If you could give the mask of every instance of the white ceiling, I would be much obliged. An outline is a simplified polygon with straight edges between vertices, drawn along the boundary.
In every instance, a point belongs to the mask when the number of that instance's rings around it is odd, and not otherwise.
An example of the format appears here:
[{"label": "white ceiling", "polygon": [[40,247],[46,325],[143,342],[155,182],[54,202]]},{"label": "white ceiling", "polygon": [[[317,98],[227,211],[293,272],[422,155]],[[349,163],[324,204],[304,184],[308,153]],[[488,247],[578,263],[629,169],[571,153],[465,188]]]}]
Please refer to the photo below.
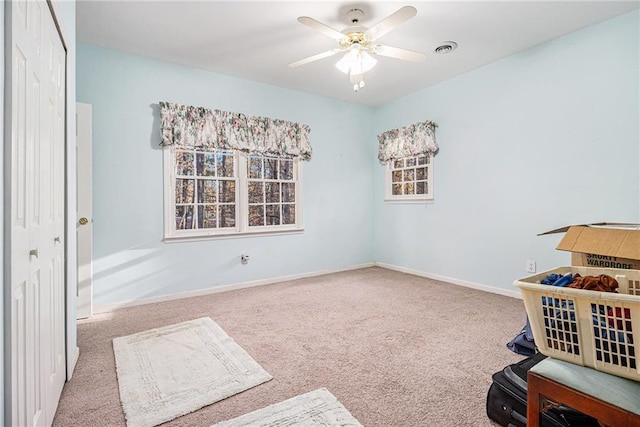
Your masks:
[{"label": "white ceiling", "polygon": [[[640,6],[638,1],[374,1],[367,2],[301,1],[125,1],[79,0],[77,4],[77,41],[208,70],[222,74],[367,105],[379,105],[471,70],[517,52],[576,30],[628,12]],[[298,16],[309,16],[338,30],[349,26],[345,16],[346,11],[356,6],[366,12],[361,23],[369,28],[404,5],[417,7],[417,15],[380,39],[379,43],[426,53],[427,60],[418,64],[379,56],[377,66],[365,75],[366,87],[357,93],[353,92],[347,76],[333,67],[339,56],[331,57],[293,69],[287,67],[290,62],[337,47],[336,41],[297,22]],[[440,41],[456,41],[459,45],[457,50],[447,55],[437,55],[431,51]]]}]

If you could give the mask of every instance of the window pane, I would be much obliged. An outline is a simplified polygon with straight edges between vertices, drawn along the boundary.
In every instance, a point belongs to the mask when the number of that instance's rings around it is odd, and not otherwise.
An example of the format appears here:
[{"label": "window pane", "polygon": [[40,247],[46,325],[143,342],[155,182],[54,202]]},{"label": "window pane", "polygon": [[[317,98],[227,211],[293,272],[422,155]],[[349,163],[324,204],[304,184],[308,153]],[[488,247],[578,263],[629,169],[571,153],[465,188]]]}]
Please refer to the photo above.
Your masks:
[{"label": "window pane", "polygon": [[416,194],[426,194],[426,182],[417,182],[416,185]]},{"label": "window pane", "polygon": [[202,229],[211,228],[216,228],[217,211],[217,207],[214,205],[208,205],[206,206],[198,206],[198,228]]},{"label": "window pane", "polygon": [[219,223],[219,227],[222,228],[235,227],[236,220],[235,217],[235,205],[221,205],[220,208]]},{"label": "window pane", "polygon": [[267,205],[266,208],[266,225],[280,225],[280,205]]},{"label": "window pane", "polygon": [[417,168],[416,171],[416,180],[423,180],[427,179],[427,168],[425,167],[423,168]]},{"label": "window pane", "polygon": [[404,163],[402,159],[398,160],[394,160],[393,166],[395,169],[402,168]]},{"label": "window pane", "polygon": [[392,194],[395,195],[402,195],[402,184],[393,184],[392,187]]},{"label": "window pane", "polygon": [[284,204],[286,205],[282,205],[282,223],[283,225],[288,224],[295,224],[295,205],[291,204]]},{"label": "window pane", "polygon": [[176,179],[175,200],[175,204],[192,203],[194,200],[194,180],[182,179]]},{"label": "window pane", "polygon": [[248,184],[248,203],[264,203],[264,183],[262,182],[250,181]]},{"label": "window pane", "polygon": [[176,151],[175,155],[176,163],[175,161],[176,169],[175,168],[177,176],[184,175],[190,176],[194,175],[193,157],[193,153],[189,152],[180,151]]},{"label": "window pane", "polygon": [[295,202],[295,183],[282,183],[282,202]]},{"label": "window pane", "polygon": [[227,180],[220,180],[220,188],[219,201],[223,203],[235,203],[235,181]]},{"label": "window pane", "polygon": [[268,158],[264,158],[264,179],[278,179],[278,159]]},{"label": "window pane", "polygon": [[293,180],[293,161],[289,159],[281,159],[280,162],[280,179],[283,180]]},{"label": "window pane", "polygon": [[404,186],[404,194],[406,195],[410,195],[414,194],[414,183],[405,183]]},{"label": "window pane", "polygon": [[248,168],[249,178],[256,179],[262,179],[262,158],[257,156],[250,156],[248,162]]},{"label": "window pane", "polygon": [[428,163],[427,160],[427,156],[420,156],[419,158],[418,156],[417,163],[419,165],[424,165]]},{"label": "window pane", "polygon": [[261,206],[249,206],[249,227],[258,226],[264,226],[264,206],[260,205]]},{"label": "window pane", "polygon": [[408,170],[404,170],[404,180],[405,182],[410,181],[414,181],[415,179],[414,169],[410,169]]},{"label": "window pane", "polygon": [[176,230],[192,229],[194,224],[193,221],[193,206],[190,205],[186,206],[176,206],[175,210]]},{"label": "window pane", "polygon": [[416,162],[416,158],[412,157],[406,159],[406,166],[409,167],[415,166]]},{"label": "window pane", "polygon": [[207,152],[203,153],[196,153],[196,167],[198,176],[215,176],[215,155],[212,153]]},{"label": "window pane", "polygon": [[198,203],[215,203],[217,200],[218,180],[198,180],[198,191],[197,195],[198,199]]},{"label": "window pane", "polygon": [[402,171],[398,171],[393,171],[392,174],[392,182],[401,182],[402,180]]},{"label": "window pane", "polygon": [[234,171],[233,152],[219,152],[216,154],[217,160],[217,168],[218,176],[223,177],[234,177]]},{"label": "window pane", "polygon": [[280,202],[280,183],[276,182],[266,182],[266,203],[276,203]]}]

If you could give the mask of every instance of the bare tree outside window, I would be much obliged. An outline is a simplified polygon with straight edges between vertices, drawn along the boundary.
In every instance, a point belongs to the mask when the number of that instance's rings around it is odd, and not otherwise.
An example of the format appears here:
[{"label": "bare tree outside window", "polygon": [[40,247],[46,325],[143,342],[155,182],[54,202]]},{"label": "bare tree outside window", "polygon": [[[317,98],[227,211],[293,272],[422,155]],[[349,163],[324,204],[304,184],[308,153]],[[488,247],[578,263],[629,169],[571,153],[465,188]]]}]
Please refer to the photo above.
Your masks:
[{"label": "bare tree outside window", "polygon": [[432,155],[424,154],[390,161],[387,166],[387,175],[386,180],[387,184],[386,195],[386,200],[398,202],[414,202],[429,201],[433,200],[432,187],[433,174],[432,169]]},{"label": "bare tree outside window", "polygon": [[230,151],[221,151],[211,152],[196,150],[177,149],[175,153],[175,192],[176,230],[199,229],[212,229],[228,227],[235,227],[236,180],[234,176],[234,154]]},{"label": "bare tree outside window", "polygon": [[275,226],[295,224],[295,191],[296,183],[294,177],[294,164],[292,159],[262,156],[249,156],[248,161],[249,176],[248,180],[249,196],[249,227]]},{"label": "bare tree outside window", "polygon": [[[227,150],[176,147],[170,150],[169,164],[172,172],[171,177],[170,203],[167,207],[172,212],[165,215],[172,221],[166,236],[171,238],[225,235],[234,233],[271,232],[302,230],[298,215],[302,211],[298,197],[299,167],[298,160],[271,155],[249,154]],[[404,184],[401,170],[399,184]]]}]

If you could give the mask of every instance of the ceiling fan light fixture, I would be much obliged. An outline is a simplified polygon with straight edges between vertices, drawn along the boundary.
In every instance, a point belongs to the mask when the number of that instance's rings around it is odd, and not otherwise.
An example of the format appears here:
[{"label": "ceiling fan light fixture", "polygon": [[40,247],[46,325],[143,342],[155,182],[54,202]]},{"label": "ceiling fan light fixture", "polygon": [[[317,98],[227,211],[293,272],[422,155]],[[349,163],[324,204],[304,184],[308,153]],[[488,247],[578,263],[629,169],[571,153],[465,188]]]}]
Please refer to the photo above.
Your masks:
[{"label": "ceiling fan light fixture", "polygon": [[351,68],[351,62],[350,53],[352,52],[349,52],[343,56],[335,65],[340,71],[346,74],[348,74]]},{"label": "ceiling fan light fixture", "polygon": [[378,61],[359,46],[353,45],[350,49],[335,65],[340,71],[346,74],[362,74],[372,69]]},{"label": "ceiling fan light fixture", "polygon": [[376,64],[377,60],[374,58],[357,44],[353,44],[350,48],[348,52],[335,64],[338,69],[344,73],[349,75],[351,83],[355,92],[364,87],[365,84],[363,74],[366,72],[371,70]]},{"label": "ceiling fan light fixture", "polygon": [[362,51],[360,57],[361,57],[360,64],[360,69],[361,73],[363,73],[369,71],[376,65],[377,62],[378,61],[365,51]]}]

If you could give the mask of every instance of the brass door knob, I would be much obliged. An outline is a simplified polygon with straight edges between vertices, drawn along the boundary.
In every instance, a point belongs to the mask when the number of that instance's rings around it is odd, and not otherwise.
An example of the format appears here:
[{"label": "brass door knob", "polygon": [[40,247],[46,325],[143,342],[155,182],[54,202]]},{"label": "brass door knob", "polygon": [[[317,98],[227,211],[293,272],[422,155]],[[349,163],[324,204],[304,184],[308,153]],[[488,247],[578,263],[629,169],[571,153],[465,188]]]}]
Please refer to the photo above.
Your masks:
[{"label": "brass door knob", "polygon": [[79,219],[79,223],[82,225],[86,225],[89,222],[87,218],[85,217],[83,217]]}]

